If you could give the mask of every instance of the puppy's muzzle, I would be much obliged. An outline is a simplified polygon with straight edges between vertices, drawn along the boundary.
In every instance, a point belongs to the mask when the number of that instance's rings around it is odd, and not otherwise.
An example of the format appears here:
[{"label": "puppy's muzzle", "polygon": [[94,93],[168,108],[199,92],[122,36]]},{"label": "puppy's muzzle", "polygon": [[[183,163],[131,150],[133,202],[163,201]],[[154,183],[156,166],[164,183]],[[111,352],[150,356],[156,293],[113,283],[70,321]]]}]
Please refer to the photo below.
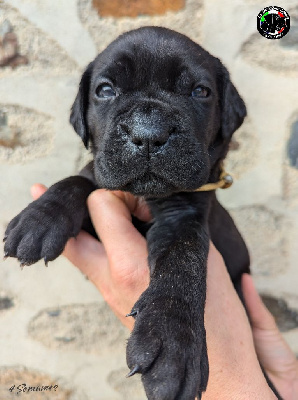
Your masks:
[{"label": "puppy's muzzle", "polygon": [[119,124],[119,130],[133,150],[143,154],[153,155],[158,152],[162,152],[166,147],[172,134],[176,132],[176,127],[167,120],[164,116],[159,113],[156,113],[149,115],[142,113],[134,113],[128,122],[123,122]]}]

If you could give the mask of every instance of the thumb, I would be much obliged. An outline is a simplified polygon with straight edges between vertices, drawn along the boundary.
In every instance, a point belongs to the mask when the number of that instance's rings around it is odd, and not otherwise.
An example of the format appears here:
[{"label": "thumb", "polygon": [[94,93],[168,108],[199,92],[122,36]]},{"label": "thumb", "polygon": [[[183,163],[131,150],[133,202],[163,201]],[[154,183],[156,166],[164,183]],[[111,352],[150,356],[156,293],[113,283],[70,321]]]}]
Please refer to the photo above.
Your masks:
[{"label": "thumb", "polygon": [[[105,252],[101,243],[86,232],[81,231],[77,237],[69,239],[62,254],[79,269],[80,269],[82,273],[96,285],[99,287],[99,282],[103,287],[103,283],[106,279],[108,266]],[[41,184],[34,184],[31,188],[30,192],[33,199],[36,200],[47,191],[47,187]],[[100,268],[93,268],[96,263],[102,267]]]},{"label": "thumb", "polygon": [[31,188],[30,190],[32,198],[35,200],[37,199],[47,191],[47,187],[41,184],[34,184]]},{"label": "thumb", "polygon": [[131,221],[131,214],[127,204],[125,202],[125,198],[121,198],[111,192],[107,191],[102,188],[91,193],[88,199],[88,207],[93,224],[111,262],[111,265],[121,265],[128,254],[135,264],[139,262],[142,266],[147,255],[147,246],[145,238],[141,235],[133,225]]}]

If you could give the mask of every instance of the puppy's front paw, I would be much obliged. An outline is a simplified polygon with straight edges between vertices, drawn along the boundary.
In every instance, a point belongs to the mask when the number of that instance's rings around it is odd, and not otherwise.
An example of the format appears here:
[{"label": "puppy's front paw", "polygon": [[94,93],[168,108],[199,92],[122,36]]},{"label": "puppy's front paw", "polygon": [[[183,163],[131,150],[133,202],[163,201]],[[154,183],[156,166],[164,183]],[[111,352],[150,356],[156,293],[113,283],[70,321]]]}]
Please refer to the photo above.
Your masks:
[{"label": "puppy's front paw", "polygon": [[197,395],[200,399],[202,393],[206,388],[209,374],[205,330],[203,324],[199,323],[197,318],[183,300],[163,295],[155,298],[149,295],[150,287],[135,305],[132,313],[136,317],[135,326],[127,345],[127,363],[131,371],[128,376],[138,373],[142,373],[142,380],[149,400],[194,400]]},{"label": "puppy's front paw", "polygon": [[21,266],[30,265],[43,258],[46,264],[59,256],[62,252],[68,239],[79,232],[74,232],[74,225],[73,220],[65,206],[54,202],[44,201],[40,199],[32,203],[13,219],[9,224],[6,230],[4,239],[5,243],[4,249],[5,257],[15,257],[20,261]]}]

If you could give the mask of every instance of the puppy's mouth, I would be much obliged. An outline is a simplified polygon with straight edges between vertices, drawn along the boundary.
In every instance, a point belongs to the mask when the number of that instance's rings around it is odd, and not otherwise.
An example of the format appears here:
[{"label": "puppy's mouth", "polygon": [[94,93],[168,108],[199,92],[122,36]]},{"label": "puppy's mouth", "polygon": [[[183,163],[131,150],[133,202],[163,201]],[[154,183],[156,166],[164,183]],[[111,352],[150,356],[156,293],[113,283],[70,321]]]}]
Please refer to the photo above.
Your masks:
[{"label": "puppy's mouth", "polygon": [[119,189],[123,191],[127,191],[133,194],[138,196],[153,197],[164,197],[180,190],[173,184],[169,182],[162,177],[150,171],[130,181],[124,185]]},{"label": "puppy's mouth", "polygon": [[135,195],[148,198],[157,197],[167,197],[174,193],[187,191],[188,192],[192,191],[208,181],[208,168],[202,168],[198,162],[186,163],[171,163],[170,166],[166,163],[155,163],[155,165],[149,165],[142,160],[138,161],[124,166],[123,168],[107,168],[106,164],[101,164],[102,168],[95,164],[95,176],[98,183],[99,187],[105,188],[109,190],[119,190],[129,192]]},{"label": "puppy's mouth", "polygon": [[152,153],[148,159],[146,154],[139,149],[128,144],[122,137],[118,140],[108,141],[107,144],[100,149],[95,156],[94,171],[99,187],[105,188],[109,190],[119,190],[126,191],[138,196],[151,197],[167,197],[174,193],[188,191],[192,191],[208,181],[209,172],[208,163],[209,161],[207,152],[203,151],[202,146],[196,139],[191,140],[183,134],[180,138],[173,136],[161,151]]}]

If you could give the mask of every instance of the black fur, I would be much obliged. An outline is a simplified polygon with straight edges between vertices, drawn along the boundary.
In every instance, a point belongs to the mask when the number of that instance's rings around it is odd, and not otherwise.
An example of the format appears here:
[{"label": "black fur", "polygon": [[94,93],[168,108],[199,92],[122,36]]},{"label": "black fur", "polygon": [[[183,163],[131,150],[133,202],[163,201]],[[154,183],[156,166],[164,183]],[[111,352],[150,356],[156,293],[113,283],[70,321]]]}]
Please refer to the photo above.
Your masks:
[{"label": "black fur", "polygon": [[[72,108],[70,121],[86,146],[90,144],[95,160],[81,172],[81,176],[69,178],[53,186],[39,199],[31,204],[10,222],[6,232],[5,252],[25,264],[32,264],[40,259],[53,260],[61,253],[68,238],[77,235],[83,224],[88,229],[86,199],[90,192],[98,187],[127,191],[146,198],[153,216],[153,224],[145,226],[136,220],[136,225],[147,236],[151,277],[150,285],[133,307],[135,326],[127,345],[127,362],[133,373],[140,371],[148,398],[152,400],[192,400],[206,389],[208,378],[208,361],[204,323],[204,309],[206,294],[206,264],[210,237],[222,254],[239,295],[241,274],[249,271],[249,256],[245,245],[230,216],[218,203],[214,192],[194,193],[193,190],[208,182],[216,182],[219,178],[221,164],[227,152],[231,136],[242,123],[246,113],[245,105],[231,81],[228,72],[221,62],[185,36],[163,28],[146,27],[124,34],[107,47],[88,67],[82,77],[78,93]],[[115,95],[104,99],[99,95],[103,84],[110,86]],[[192,92],[199,84],[208,89],[206,97],[195,97]]]}]

